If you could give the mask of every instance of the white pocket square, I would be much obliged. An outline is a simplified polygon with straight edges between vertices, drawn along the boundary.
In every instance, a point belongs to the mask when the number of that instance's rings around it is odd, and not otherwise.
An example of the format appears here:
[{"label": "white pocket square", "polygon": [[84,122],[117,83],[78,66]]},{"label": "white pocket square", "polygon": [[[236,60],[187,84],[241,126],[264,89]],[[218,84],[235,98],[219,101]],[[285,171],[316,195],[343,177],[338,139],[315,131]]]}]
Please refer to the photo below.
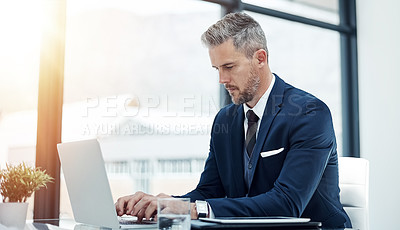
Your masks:
[{"label": "white pocket square", "polygon": [[269,157],[277,154],[283,151],[284,149],[283,147],[275,150],[272,150],[264,152],[262,152],[260,153],[261,157],[266,158],[264,157]]}]

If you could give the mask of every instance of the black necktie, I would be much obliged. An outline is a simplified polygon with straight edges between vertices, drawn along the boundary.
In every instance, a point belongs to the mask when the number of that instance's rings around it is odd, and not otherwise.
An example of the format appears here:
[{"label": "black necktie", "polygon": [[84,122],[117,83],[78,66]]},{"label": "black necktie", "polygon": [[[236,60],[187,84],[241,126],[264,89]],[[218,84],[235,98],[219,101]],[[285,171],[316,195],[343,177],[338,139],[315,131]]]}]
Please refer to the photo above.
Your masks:
[{"label": "black necktie", "polygon": [[248,110],[246,114],[246,116],[248,120],[248,127],[246,135],[246,141],[245,139],[247,153],[249,156],[250,157],[254,148],[256,141],[256,135],[258,124],[257,126],[258,116],[252,111],[254,110]]}]

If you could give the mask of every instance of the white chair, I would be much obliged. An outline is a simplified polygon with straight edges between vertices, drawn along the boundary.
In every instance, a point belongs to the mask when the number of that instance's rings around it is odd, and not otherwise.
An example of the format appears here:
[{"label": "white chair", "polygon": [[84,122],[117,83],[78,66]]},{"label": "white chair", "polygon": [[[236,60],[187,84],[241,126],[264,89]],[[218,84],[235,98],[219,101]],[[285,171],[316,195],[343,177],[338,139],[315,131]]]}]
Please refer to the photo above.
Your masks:
[{"label": "white chair", "polygon": [[369,228],[369,201],[368,203],[369,195],[369,164],[368,160],[360,158],[346,157],[339,157],[339,176],[340,198],[345,210],[349,216],[352,223],[353,229],[368,230]]}]

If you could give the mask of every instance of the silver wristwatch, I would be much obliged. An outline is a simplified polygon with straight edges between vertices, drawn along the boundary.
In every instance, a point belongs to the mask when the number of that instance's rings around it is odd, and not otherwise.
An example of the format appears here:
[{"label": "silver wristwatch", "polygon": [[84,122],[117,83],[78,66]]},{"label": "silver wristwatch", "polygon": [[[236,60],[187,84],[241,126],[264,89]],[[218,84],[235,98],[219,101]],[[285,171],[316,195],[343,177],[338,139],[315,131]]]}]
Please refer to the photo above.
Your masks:
[{"label": "silver wristwatch", "polygon": [[198,216],[198,218],[203,218],[208,216],[208,203],[205,201],[196,200],[195,202],[197,214]]}]

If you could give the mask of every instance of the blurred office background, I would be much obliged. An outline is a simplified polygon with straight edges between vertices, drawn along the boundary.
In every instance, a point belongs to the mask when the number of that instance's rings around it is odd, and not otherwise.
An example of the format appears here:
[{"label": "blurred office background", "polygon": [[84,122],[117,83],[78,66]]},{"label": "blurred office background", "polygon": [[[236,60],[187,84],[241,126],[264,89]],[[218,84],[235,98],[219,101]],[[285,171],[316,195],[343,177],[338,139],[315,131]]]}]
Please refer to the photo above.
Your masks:
[{"label": "blurred office background", "polygon": [[[190,0],[70,0],[63,1],[32,0],[0,0],[0,164],[2,168],[7,163],[15,164],[24,161],[35,166],[38,138],[39,77],[43,52],[62,55],[63,75],[61,142],[98,138],[101,145],[114,199],[140,190],[155,194],[162,192],[178,195],[195,188],[207,156],[209,137],[214,116],[224,103],[224,92],[219,88],[217,72],[211,68],[207,50],[200,42],[200,35],[229,9],[212,1]],[[357,42],[354,47],[343,46],[345,39],[342,35],[347,27],[343,26],[343,8],[349,5],[342,0],[249,0],[241,2],[332,25],[331,29],[285,19],[281,17],[245,11],[259,21],[267,36],[271,69],[286,81],[319,97],[330,107],[333,117],[340,156],[366,157],[370,162],[370,229],[396,229],[396,217],[399,201],[400,183],[395,178],[399,174],[396,169],[400,156],[396,143],[400,138],[400,109],[398,85],[400,72],[396,65],[400,57],[400,32],[395,23],[400,21],[400,17],[397,13],[400,3],[393,0],[375,1],[371,0],[347,1],[356,3],[356,24],[349,33],[357,32]],[[47,43],[43,43],[44,29],[50,22],[46,10],[55,2],[65,3],[65,35],[61,40],[65,41],[65,51],[46,50]],[[73,217],[62,173],[60,175],[60,218]],[[30,201],[29,217],[33,217],[34,197]],[[358,60],[351,57],[358,48]]]}]

